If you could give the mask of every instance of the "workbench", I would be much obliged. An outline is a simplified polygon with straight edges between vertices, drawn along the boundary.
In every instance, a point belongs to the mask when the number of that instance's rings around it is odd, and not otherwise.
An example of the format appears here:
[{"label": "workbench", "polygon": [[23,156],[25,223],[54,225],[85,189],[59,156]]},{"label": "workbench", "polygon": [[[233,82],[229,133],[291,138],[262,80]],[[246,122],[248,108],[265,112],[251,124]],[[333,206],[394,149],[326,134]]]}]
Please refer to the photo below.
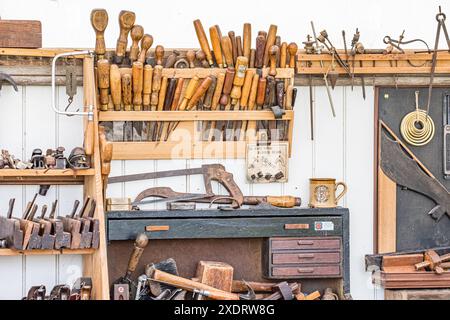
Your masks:
[{"label": "workbench", "polygon": [[[213,209],[190,211],[111,211],[107,213],[108,256],[110,275],[110,282],[121,276],[126,269],[127,261],[137,234],[146,231],[150,241],[134,276],[139,276],[146,264],[172,257],[176,260],[180,275],[187,277],[194,275],[198,260],[222,261],[231,264],[234,268],[234,278],[252,281],[277,281],[273,279],[287,279],[300,282],[304,292],[331,287],[342,297],[350,292],[349,273],[349,210],[344,208],[326,209],[294,208],[290,209],[262,208],[260,209],[243,209],[228,211],[222,211]],[[298,268],[316,267],[324,270],[328,266],[326,257],[332,254],[339,254],[339,260],[336,265],[340,271],[335,276],[315,274],[281,277],[271,276],[272,264],[276,264],[275,254],[285,254],[283,269],[295,269],[288,260],[294,255],[296,259],[309,258],[314,262],[302,262]],[[282,244],[275,248],[276,252],[269,251],[276,240]],[[283,250],[283,245],[294,244],[291,250]],[[337,242],[340,247],[333,252],[331,244]],[[310,246],[307,248],[295,248],[302,245]]]}]

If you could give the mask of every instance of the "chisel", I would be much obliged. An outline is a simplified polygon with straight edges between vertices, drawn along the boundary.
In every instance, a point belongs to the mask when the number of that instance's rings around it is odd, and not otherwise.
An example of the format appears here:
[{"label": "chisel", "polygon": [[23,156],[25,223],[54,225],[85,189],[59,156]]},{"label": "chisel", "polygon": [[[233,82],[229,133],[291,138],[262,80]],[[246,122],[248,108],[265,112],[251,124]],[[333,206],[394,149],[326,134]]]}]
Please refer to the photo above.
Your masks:
[{"label": "chisel", "polygon": [[256,39],[256,45],[255,60],[254,67],[259,69],[263,67],[264,59],[264,52],[266,40],[264,36],[260,35],[258,35]]},{"label": "chisel", "polygon": [[[204,102],[204,106],[203,106],[205,110],[210,111],[212,110],[211,106],[213,97],[217,84],[217,77],[213,76],[211,76],[212,78],[212,82],[207,91],[205,95]],[[202,141],[207,141],[210,130],[211,125],[213,121],[202,121],[201,125]]]},{"label": "chisel", "polygon": [[[243,52],[242,41],[241,36],[236,36],[236,49],[237,57],[242,56],[243,56]],[[236,57],[236,59],[235,62],[237,59]]]},{"label": "chisel", "polygon": [[119,14],[119,22],[120,32],[116,47],[116,53],[114,62],[117,64],[121,64],[125,56],[127,47],[128,39],[128,34],[133,26],[135,22],[135,13],[130,11],[123,10]]},{"label": "chisel", "polygon": [[[234,111],[238,111],[238,107],[236,107],[241,97],[242,93],[242,86],[244,85],[246,73],[248,66],[248,59],[243,56],[239,56],[236,61],[236,69],[235,76],[233,82],[233,87],[230,93],[231,101],[231,105]],[[240,128],[242,123],[241,121],[228,121],[226,127],[226,133],[225,131],[226,140],[228,141],[232,140],[236,138],[235,130],[233,129]]]},{"label": "chisel", "polygon": [[142,37],[141,44],[141,49],[138,57],[138,61],[144,64],[146,60],[146,56],[149,49],[152,46],[153,42],[153,37],[150,35],[146,34]]},{"label": "chisel", "polygon": [[274,45],[270,48],[269,53],[270,66],[269,75],[272,76],[276,76],[277,72],[276,70],[277,62],[276,64],[277,56],[279,53],[279,47],[275,45]]},{"label": "chisel", "polygon": [[132,29],[131,28],[130,36],[132,40],[132,46],[131,44],[129,55],[131,63],[135,62],[138,58],[139,54],[139,42],[142,39],[144,34],[144,30],[142,26],[138,25],[134,25]]},{"label": "chisel", "polygon": [[209,28],[211,42],[214,55],[217,64],[219,68],[223,68],[224,67],[223,62],[223,58],[221,46],[221,39],[220,34],[217,25]]},{"label": "chisel", "polygon": [[237,48],[235,32],[233,31],[229,31],[228,34],[229,40],[230,38],[231,46],[232,57],[233,63],[233,67],[238,55],[237,54]]},{"label": "chisel", "polygon": [[196,106],[200,99],[206,92],[210,86],[213,80],[211,76],[208,76],[203,80],[194,93],[188,103],[186,110],[191,110]]},{"label": "chisel", "polygon": [[281,45],[280,52],[280,57],[278,67],[281,68],[285,68],[287,64],[287,58],[288,48],[288,44],[285,42],[284,41]]},{"label": "chisel", "polygon": [[108,59],[102,59],[97,61],[97,71],[98,85],[100,93],[100,111],[108,111],[109,98],[110,76],[110,65]]},{"label": "chisel", "polygon": [[214,63],[208,41],[204,30],[201,21],[198,19],[193,22],[197,37],[199,41],[200,46],[202,50],[205,54],[207,60],[209,64],[209,66],[213,66]]},{"label": "chisel", "polygon": [[151,97],[150,101],[151,107],[151,111],[156,111],[158,104],[159,96],[159,92],[161,87],[162,71],[163,67],[159,65],[156,65],[153,70],[152,89]]},{"label": "chisel", "polygon": [[[228,67],[226,71],[223,88],[221,97],[219,101],[220,105],[220,110],[225,110],[226,106],[228,106],[230,101],[230,95],[233,85],[235,74],[235,68]],[[224,120],[220,120],[216,122],[216,128],[213,141],[221,141],[224,134],[224,127],[226,122]]]},{"label": "chisel", "polygon": [[186,58],[189,64],[189,68],[195,68],[195,64],[196,54],[194,50],[188,50],[186,53]]},{"label": "chisel", "polygon": [[[249,69],[247,69],[245,77],[243,86],[242,87],[242,92],[240,100],[240,110],[244,110],[248,109],[248,104],[253,78],[255,74],[255,70]],[[236,137],[237,135],[237,140],[240,140],[245,137],[245,133],[247,125],[247,121],[241,121],[241,120],[236,122],[235,133],[237,130]]]},{"label": "chisel", "polygon": [[[212,101],[211,104],[211,111],[215,111],[219,105],[219,100],[220,100],[224,84],[225,77],[225,73],[219,73],[217,76],[217,81],[213,95]],[[216,126],[216,122],[211,120],[209,126],[207,123],[208,130],[206,130],[207,132],[207,136],[206,140],[211,142]]]},{"label": "chisel", "polygon": [[263,67],[264,67],[268,66],[269,60],[269,52],[270,48],[274,45],[276,40],[277,26],[275,25],[271,25],[267,34],[267,35],[264,52]]},{"label": "chisel", "polygon": [[[163,111],[164,104],[167,90],[168,82],[168,77],[164,76],[161,81],[159,93],[158,98],[158,103],[156,111]],[[152,129],[151,136],[153,141],[158,141],[158,133],[159,133],[161,129],[159,129],[163,126],[163,122],[159,121],[156,121],[153,125],[151,131]]]},{"label": "chisel", "polygon": [[[164,100],[163,111],[169,111],[173,102],[175,91],[177,84],[177,79],[175,78],[171,78],[168,82],[166,96]],[[160,142],[164,132],[166,135],[167,133],[169,122],[160,122],[159,125],[158,134],[155,141]]]},{"label": "chisel", "polygon": [[105,30],[108,24],[108,15],[106,9],[93,9],[90,16],[91,24],[96,34],[95,54],[96,54],[98,60],[104,59],[104,56],[106,52],[106,49],[104,35]]},{"label": "chisel", "polygon": [[256,51],[255,49],[251,49],[250,54],[249,67],[251,68],[255,68],[255,63]]},{"label": "chisel", "polygon": [[153,67],[150,65],[145,65],[143,68],[143,87],[142,91],[143,95],[142,99],[143,109],[145,111],[149,111],[150,109],[150,100],[151,102],[150,96],[152,91],[152,87]]},{"label": "chisel", "polygon": [[[124,107],[125,112],[126,111],[131,111],[132,107],[132,77],[129,73],[126,73],[122,74],[122,95]],[[123,134],[124,138],[124,141],[132,141],[133,137],[132,122],[128,121],[127,120],[124,124],[124,130]]]},{"label": "chisel", "polygon": [[[184,84],[184,78],[179,78],[177,82],[177,84],[174,95],[170,111],[177,111],[178,109],[180,99]],[[164,141],[167,141],[171,132],[173,127],[176,124],[173,122],[169,122]]]},{"label": "chisel", "polygon": [[[248,101],[248,110],[255,110],[256,104],[257,94],[259,83],[260,77],[258,73],[253,74],[252,82]],[[252,120],[248,122],[246,132],[246,137],[249,141],[254,140],[251,138],[254,138],[256,134],[256,121]]]},{"label": "chisel", "polygon": [[163,46],[161,45],[157,45],[155,49],[155,61],[156,65],[158,65],[162,66],[163,62],[164,54],[165,51]]},{"label": "chisel", "polygon": [[110,67],[110,82],[111,98],[114,106],[114,110],[117,111],[121,111],[122,97],[121,80],[121,76],[119,68],[116,64],[112,64]]},{"label": "chisel", "polygon": [[173,50],[171,54],[168,56],[164,65],[164,68],[174,68],[174,66],[180,54],[181,53],[177,50]]},{"label": "chisel", "polygon": [[132,75],[133,97],[133,101],[134,111],[141,111],[143,102],[142,100],[143,82],[143,65],[141,62],[135,61],[132,65]]},{"label": "chisel", "polygon": [[244,23],[243,30],[243,55],[247,58],[250,63],[251,60],[251,24],[249,23]]},{"label": "chisel", "polygon": [[221,40],[221,46],[222,50],[225,60],[226,65],[229,67],[234,67],[234,63],[232,49],[232,44],[231,40],[229,36],[223,36]]},{"label": "chisel", "polygon": [[295,64],[296,56],[298,49],[298,47],[296,43],[293,42],[288,45],[288,50],[290,58],[289,61],[289,67],[291,68],[295,68]]},{"label": "chisel", "polygon": [[208,61],[206,59],[206,55],[204,51],[200,49],[195,53],[195,57],[200,63],[203,68],[208,68],[210,67]]}]

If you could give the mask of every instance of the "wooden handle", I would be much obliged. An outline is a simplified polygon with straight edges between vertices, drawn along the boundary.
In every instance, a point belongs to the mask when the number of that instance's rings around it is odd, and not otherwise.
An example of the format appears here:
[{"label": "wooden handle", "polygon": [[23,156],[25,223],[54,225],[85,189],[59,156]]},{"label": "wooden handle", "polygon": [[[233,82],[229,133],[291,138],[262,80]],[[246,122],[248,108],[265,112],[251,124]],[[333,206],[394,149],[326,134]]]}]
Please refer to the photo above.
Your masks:
[{"label": "wooden handle", "polygon": [[144,34],[144,30],[142,26],[138,25],[134,25],[132,29],[131,30],[130,35],[132,40],[132,44],[130,48],[130,51],[129,56],[132,63],[138,59],[139,51],[139,42],[142,39]]},{"label": "wooden handle", "polygon": [[162,65],[163,61],[164,53],[165,51],[163,46],[161,45],[157,45],[155,49],[155,53],[156,65]]},{"label": "wooden handle", "polygon": [[253,76],[252,80],[251,87],[248,100],[248,109],[250,110],[254,110],[256,105],[257,89],[258,89],[259,79],[260,78],[259,74],[255,73]]},{"label": "wooden handle", "polygon": [[263,67],[264,59],[264,53],[266,41],[265,37],[261,35],[258,35],[257,39],[256,37],[256,43],[255,62],[255,68],[261,68]]},{"label": "wooden handle", "polygon": [[[95,103],[96,97],[92,89],[95,85],[94,64],[94,59],[91,57],[87,57],[83,59],[83,79],[84,101],[84,108],[86,112],[90,106],[94,106],[94,112],[96,112],[95,107]],[[94,121],[88,119],[86,122],[85,132],[84,133],[84,147],[86,155],[92,155],[94,150]]]},{"label": "wooden handle", "polygon": [[211,76],[207,76],[202,82],[193,95],[188,104],[187,110],[189,110],[196,106],[201,97],[204,95],[210,86],[213,80]]},{"label": "wooden handle", "polygon": [[230,95],[232,99],[231,103],[232,105],[236,105],[241,96],[241,89],[244,83],[245,79],[245,77],[248,65],[248,60],[247,58],[243,56],[239,56],[236,61],[236,69],[235,76],[233,81],[233,85],[234,85],[230,94]]},{"label": "wooden handle", "polygon": [[148,238],[145,233],[140,233],[137,237],[135,241],[133,250],[131,255],[129,261],[127,269],[127,275],[129,275],[136,270],[136,268],[143,253],[145,248],[148,244]]},{"label": "wooden handle", "polygon": [[176,78],[172,78],[168,80],[167,90],[166,97],[164,103],[163,110],[165,111],[169,111],[173,102],[175,92],[177,84],[177,80]]},{"label": "wooden handle", "polygon": [[156,109],[158,105],[159,96],[159,92],[161,87],[162,71],[162,66],[158,65],[154,67],[152,84],[151,105],[152,109]]},{"label": "wooden handle", "polygon": [[216,110],[219,104],[219,102],[222,92],[224,84],[225,77],[225,73],[219,73],[217,76],[217,81],[216,86],[214,91],[212,100],[211,105],[211,110]]},{"label": "wooden handle", "polygon": [[233,86],[233,82],[235,75],[235,69],[233,68],[227,68],[225,76],[224,84],[223,89],[223,93],[221,97],[219,102],[221,106],[225,106],[228,105],[229,101],[229,96],[231,92]]},{"label": "wooden handle", "polygon": [[141,50],[138,57],[138,61],[144,64],[145,62],[147,53],[150,47],[152,46],[153,42],[153,38],[151,35],[147,34],[146,34],[142,37],[141,44]]},{"label": "wooden handle", "polygon": [[242,40],[241,36],[236,36],[236,45],[237,57],[242,56],[243,56],[243,51]]},{"label": "wooden handle", "polygon": [[108,107],[109,99],[110,75],[110,65],[108,59],[102,59],[97,61],[97,73],[98,85],[100,93],[100,111],[107,111]]},{"label": "wooden handle", "polygon": [[184,84],[184,78],[179,78],[177,84],[175,91],[174,96],[171,107],[171,110],[174,111],[178,109],[180,99]]},{"label": "wooden handle", "polygon": [[271,25],[268,32],[265,46],[264,55],[263,65],[264,67],[268,66],[269,60],[269,51],[271,47],[275,44],[277,31],[277,26],[275,25]]},{"label": "wooden handle", "polygon": [[101,173],[103,176],[107,176],[110,174],[113,149],[113,143],[109,141],[106,140],[105,129],[103,126],[99,126],[99,142],[101,161]]},{"label": "wooden handle", "polygon": [[126,73],[122,75],[122,97],[125,111],[131,111],[132,107],[132,77],[130,74]]},{"label": "wooden handle", "polygon": [[211,107],[213,95],[214,94],[217,83],[217,77],[211,75],[212,81],[208,89],[205,94],[205,99],[204,97],[203,105],[205,109],[210,109]]},{"label": "wooden handle", "polygon": [[195,63],[194,63],[196,58],[196,54],[194,50],[188,50],[186,53],[186,58],[189,64],[190,69],[191,68],[195,68]]},{"label": "wooden handle", "polygon": [[256,51],[255,49],[251,49],[250,55],[249,66],[251,68],[255,68],[255,63]]},{"label": "wooden handle", "polygon": [[198,76],[194,76],[189,82],[186,89],[184,93],[184,97],[182,102],[179,108],[180,111],[184,111],[186,108],[190,99],[191,99],[196,90],[197,86],[198,86],[199,78]]},{"label": "wooden handle", "polygon": [[93,9],[90,16],[91,24],[96,34],[95,52],[99,60],[104,58],[104,55],[106,51],[105,41],[104,36],[104,32],[108,24],[108,15],[106,9]]},{"label": "wooden handle", "polygon": [[218,26],[217,25],[209,28],[211,43],[215,59],[219,68],[223,68],[223,59],[221,45],[221,38],[219,34]]},{"label": "wooden handle", "polygon": [[272,205],[278,207],[287,208],[291,208],[295,206],[300,206],[301,204],[300,198],[298,198],[291,196],[267,196],[267,202]]},{"label": "wooden handle", "polygon": [[249,69],[246,71],[244,83],[242,88],[242,92],[240,100],[240,106],[244,109],[248,106],[248,102],[250,94],[251,87],[252,85],[252,81],[255,74],[254,70]]},{"label": "wooden handle", "polygon": [[293,85],[288,85],[287,89],[286,87],[286,92],[285,109],[288,110],[292,110],[293,108],[292,103],[293,93],[293,89],[294,89]]},{"label": "wooden handle", "polygon": [[288,50],[290,58],[289,63],[289,67],[291,68],[295,68],[295,64],[296,56],[298,49],[298,47],[296,43],[293,42],[288,45]]},{"label": "wooden handle", "polygon": [[143,80],[143,64],[137,61],[135,61],[132,66],[132,75],[133,97],[133,101],[134,111],[141,111],[142,109],[142,102]]},{"label": "wooden handle", "polygon": [[239,300],[239,296],[240,295],[220,290],[205,284],[188,279],[184,278],[174,275],[155,269],[151,271],[154,273],[150,275],[150,279],[155,281],[164,283],[185,290],[192,292],[195,290],[200,290],[209,292],[212,295],[208,295],[209,298],[220,300]]},{"label": "wooden handle", "polygon": [[232,50],[232,45],[231,40],[229,36],[223,36],[221,40],[221,45],[225,61],[228,67],[234,67],[234,62]]},{"label": "wooden handle", "polygon": [[251,24],[249,23],[244,23],[243,32],[243,54],[248,60],[249,62],[251,59]]},{"label": "wooden handle", "polygon": [[209,68],[209,64],[207,60],[206,59],[206,55],[203,50],[199,49],[195,54],[196,59],[200,62],[202,67],[205,68]]},{"label": "wooden handle", "polygon": [[119,14],[119,22],[120,32],[119,37],[117,41],[116,48],[116,56],[121,60],[125,56],[128,40],[128,34],[135,22],[135,13],[130,11],[123,10]]},{"label": "wooden handle", "polygon": [[285,68],[287,64],[287,50],[288,46],[286,42],[283,42],[281,45],[280,52],[280,56],[279,63],[278,67],[283,68]]},{"label": "wooden handle", "polygon": [[229,37],[231,42],[232,56],[233,62],[235,62],[237,58],[237,50],[236,39],[235,32],[233,31],[229,31],[228,34]]},{"label": "wooden handle", "polygon": [[200,46],[206,56],[206,58],[210,66],[213,66],[213,60],[211,52],[207,38],[201,22],[199,19],[198,19],[193,22],[197,37],[199,41]]},{"label": "wooden handle", "polygon": [[164,106],[165,98],[167,90],[168,81],[168,77],[166,76],[165,75],[162,79],[159,92],[158,100],[157,111],[162,111]]},{"label": "wooden handle", "polygon": [[110,88],[112,101],[114,106],[114,110],[119,111],[121,110],[122,97],[121,80],[121,76],[119,68],[116,64],[112,64],[110,67]]},{"label": "wooden handle", "polygon": [[266,94],[267,80],[266,78],[260,77],[258,85],[256,101],[256,105],[261,108],[264,104]]},{"label": "wooden handle", "polygon": [[145,110],[150,110],[150,97],[152,90],[153,66],[149,65],[145,65],[143,69],[143,95],[142,102],[144,111]]},{"label": "wooden handle", "polygon": [[274,76],[276,75],[276,66],[277,56],[279,52],[279,47],[275,45],[274,45],[270,48],[269,52],[270,66],[269,75]]}]

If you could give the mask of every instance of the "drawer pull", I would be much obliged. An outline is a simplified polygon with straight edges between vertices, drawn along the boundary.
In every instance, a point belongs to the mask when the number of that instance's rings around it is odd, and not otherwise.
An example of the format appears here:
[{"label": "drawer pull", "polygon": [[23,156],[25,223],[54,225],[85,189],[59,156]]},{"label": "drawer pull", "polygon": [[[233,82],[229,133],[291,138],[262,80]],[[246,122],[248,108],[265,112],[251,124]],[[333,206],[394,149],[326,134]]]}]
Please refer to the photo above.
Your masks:
[{"label": "drawer pull", "polygon": [[309,229],[309,224],[285,224],[284,227],[285,230],[296,230]]},{"label": "drawer pull", "polygon": [[298,268],[297,271],[297,273],[301,274],[306,273],[312,273],[314,272],[314,268]]},{"label": "drawer pull", "polygon": [[148,225],[150,226],[146,226],[145,230],[148,232],[162,231],[166,231],[170,230],[170,226],[166,226],[162,225],[159,226],[155,225]]},{"label": "drawer pull", "polygon": [[299,245],[313,245],[314,243],[314,241],[301,240],[296,243]]},{"label": "drawer pull", "polygon": [[313,254],[299,254],[298,257],[298,259],[312,259],[316,256]]}]

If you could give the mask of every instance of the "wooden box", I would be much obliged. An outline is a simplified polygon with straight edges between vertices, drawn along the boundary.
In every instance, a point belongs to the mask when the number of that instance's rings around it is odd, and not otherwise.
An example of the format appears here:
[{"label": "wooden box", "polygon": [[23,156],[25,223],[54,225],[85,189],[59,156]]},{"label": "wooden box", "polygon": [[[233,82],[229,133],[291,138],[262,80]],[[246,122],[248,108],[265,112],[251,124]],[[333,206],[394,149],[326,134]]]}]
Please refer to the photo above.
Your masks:
[{"label": "wooden box", "polygon": [[38,48],[42,47],[42,29],[40,21],[28,20],[0,20],[0,48]]}]

